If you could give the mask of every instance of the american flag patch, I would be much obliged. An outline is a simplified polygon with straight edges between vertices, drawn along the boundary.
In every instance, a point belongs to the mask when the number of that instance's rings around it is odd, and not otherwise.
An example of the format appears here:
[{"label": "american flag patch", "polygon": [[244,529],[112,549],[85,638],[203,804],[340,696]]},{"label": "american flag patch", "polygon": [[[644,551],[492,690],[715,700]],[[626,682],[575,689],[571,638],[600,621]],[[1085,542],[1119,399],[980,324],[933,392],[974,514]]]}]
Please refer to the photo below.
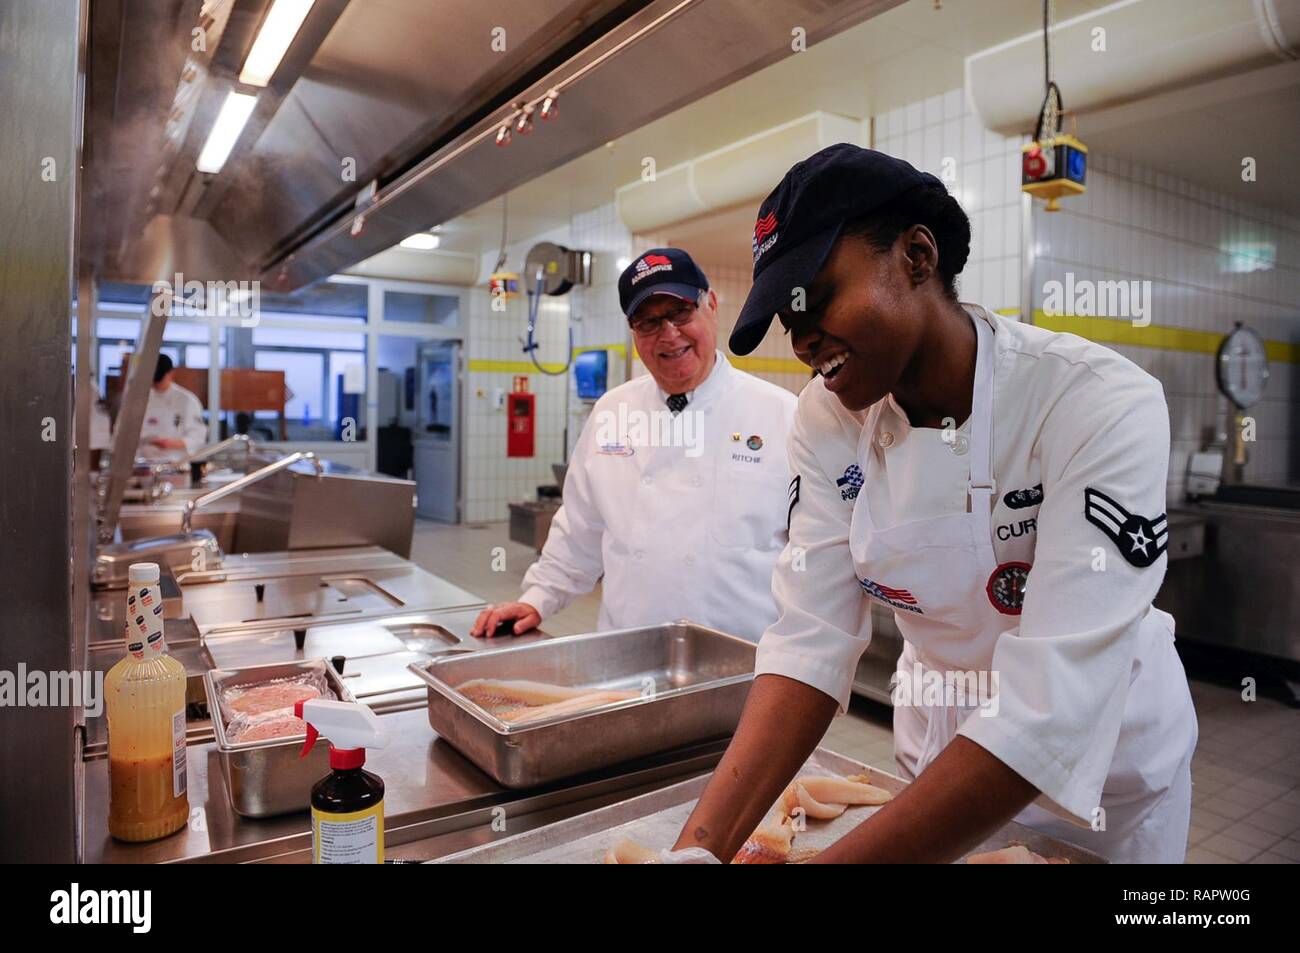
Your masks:
[{"label": "american flag patch", "polygon": [[863,578],[859,580],[860,586],[870,596],[895,608],[920,614],[924,614],[915,597],[907,590],[884,586],[872,580]]}]

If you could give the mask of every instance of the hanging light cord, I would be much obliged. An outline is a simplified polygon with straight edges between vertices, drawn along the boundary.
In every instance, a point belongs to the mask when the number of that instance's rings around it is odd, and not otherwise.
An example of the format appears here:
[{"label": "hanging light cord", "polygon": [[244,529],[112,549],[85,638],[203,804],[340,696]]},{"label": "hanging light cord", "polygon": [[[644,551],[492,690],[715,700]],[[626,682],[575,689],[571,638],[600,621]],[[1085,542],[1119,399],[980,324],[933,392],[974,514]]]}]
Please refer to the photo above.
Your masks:
[{"label": "hanging light cord", "polygon": [[1039,114],[1034,135],[1035,142],[1041,143],[1047,138],[1054,138],[1059,131],[1060,116],[1063,109],[1059,87],[1051,80],[1050,59],[1050,0],[1043,0],[1043,37],[1045,94]]}]

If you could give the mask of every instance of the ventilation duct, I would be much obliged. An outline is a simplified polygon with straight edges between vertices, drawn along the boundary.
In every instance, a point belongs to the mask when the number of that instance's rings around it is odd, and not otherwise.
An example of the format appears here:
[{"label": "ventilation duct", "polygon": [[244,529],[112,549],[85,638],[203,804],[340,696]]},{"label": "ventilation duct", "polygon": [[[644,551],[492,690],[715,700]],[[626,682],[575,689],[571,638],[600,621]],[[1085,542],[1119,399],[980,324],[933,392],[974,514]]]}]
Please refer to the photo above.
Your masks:
[{"label": "ventilation duct", "polygon": [[616,191],[616,207],[623,224],[634,233],[649,233],[661,227],[745,202],[757,204],[776,186],[790,166],[829,145],[842,141],[857,142],[861,132],[861,121],[821,112],[817,112],[762,132],[657,173],[651,181],[640,180],[621,187]]},{"label": "ventilation duct", "polygon": [[[1052,77],[1063,91],[1065,109],[1079,113],[1134,101],[1168,90],[1251,71],[1285,60],[1300,59],[1300,0],[1124,0],[1052,26],[1050,34]],[[1043,45],[1041,29],[967,57],[966,87],[972,104],[986,126],[1006,136],[1033,130],[1043,94],[1042,84],[1032,80],[1043,75]]]},{"label": "ventilation duct", "polygon": [[412,251],[399,248],[393,248],[358,263],[346,269],[345,274],[381,279],[397,279],[453,285],[473,286],[478,282],[479,262],[477,256],[445,251]]}]

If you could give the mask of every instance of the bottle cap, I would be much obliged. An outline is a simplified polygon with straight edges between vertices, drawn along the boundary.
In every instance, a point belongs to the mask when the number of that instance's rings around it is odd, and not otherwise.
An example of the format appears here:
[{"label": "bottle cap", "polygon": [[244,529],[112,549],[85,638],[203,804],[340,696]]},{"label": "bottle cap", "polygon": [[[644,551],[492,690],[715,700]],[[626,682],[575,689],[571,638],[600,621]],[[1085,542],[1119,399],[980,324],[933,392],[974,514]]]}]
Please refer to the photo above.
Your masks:
[{"label": "bottle cap", "polygon": [[366,763],[366,752],[364,748],[356,748],[352,749],[340,748],[330,745],[329,752],[329,762],[331,770],[346,770],[360,768]]},{"label": "bottle cap", "polygon": [[128,582],[141,584],[156,583],[160,582],[160,569],[156,563],[132,563],[128,570]]}]

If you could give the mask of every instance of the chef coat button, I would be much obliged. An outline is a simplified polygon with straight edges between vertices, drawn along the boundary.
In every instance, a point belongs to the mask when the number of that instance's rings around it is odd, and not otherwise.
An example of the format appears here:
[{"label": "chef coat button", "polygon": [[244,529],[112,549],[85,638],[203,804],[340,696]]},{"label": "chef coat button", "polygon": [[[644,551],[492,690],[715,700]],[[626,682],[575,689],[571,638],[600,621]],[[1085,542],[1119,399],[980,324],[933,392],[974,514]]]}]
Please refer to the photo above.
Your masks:
[{"label": "chef coat button", "polygon": [[695,557],[691,554],[687,554],[684,558],[685,565],[693,565],[695,561]]},{"label": "chef coat button", "polygon": [[643,558],[644,551],[639,549],[634,551],[633,555],[635,559],[639,560]]},{"label": "chef coat button", "polygon": [[647,486],[651,485],[652,481],[651,477],[645,475],[642,479],[642,483]]},{"label": "chef coat button", "polygon": [[950,444],[950,449],[953,454],[958,455],[963,455],[969,451],[969,440],[964,436],[959,434],[954,436]]},{"label": "chef coat button", "polygon": [[878,443],[880,447],[887,449],[891,447],[895,442],[895,438],[892,432],[885,431],[880,434],[878,438]]},{"label": "chef coat button", "polygon": [[703,481],[700,476],[694,476],[691,481],[694,486],[698,487],[702,485]]}]

